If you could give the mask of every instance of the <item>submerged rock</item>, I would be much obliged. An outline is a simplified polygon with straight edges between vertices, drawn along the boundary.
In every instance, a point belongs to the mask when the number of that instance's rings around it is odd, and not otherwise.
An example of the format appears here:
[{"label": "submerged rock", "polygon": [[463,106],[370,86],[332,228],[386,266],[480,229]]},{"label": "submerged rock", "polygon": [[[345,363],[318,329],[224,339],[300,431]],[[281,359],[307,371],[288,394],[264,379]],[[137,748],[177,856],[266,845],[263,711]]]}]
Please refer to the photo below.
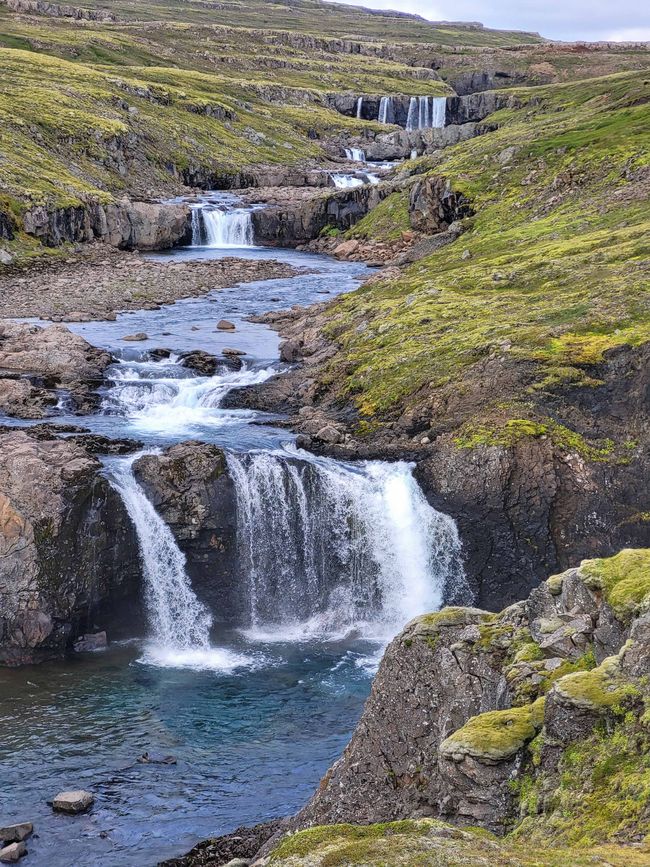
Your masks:
[{"label": "submerged rock", "polygon": [[55,811],[70,814],[78,814],[87,811],[92,805],[95,799],[93,794],[84,790],[73,790],[59,793],[52,801],[52,806]]},{"label": "submerged rock", "polygon": [[93,634],[86,634],[79,637],[74,644],[74,652],[83,652],[94,651],[107,648],[108,644],[107,635],[105,631],[103,631]]}]

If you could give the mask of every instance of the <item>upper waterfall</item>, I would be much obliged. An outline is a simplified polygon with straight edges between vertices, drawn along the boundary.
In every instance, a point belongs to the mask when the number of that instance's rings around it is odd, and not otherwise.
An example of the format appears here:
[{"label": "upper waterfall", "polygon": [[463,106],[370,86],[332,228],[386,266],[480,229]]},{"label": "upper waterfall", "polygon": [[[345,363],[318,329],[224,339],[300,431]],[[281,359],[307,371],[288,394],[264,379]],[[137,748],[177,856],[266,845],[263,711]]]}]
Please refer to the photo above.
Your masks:
[{"label": "upper waterfall", "polygon": [[356,110],[356,117],[359,119],[363,118],[362,117],[363,103],[363,97],[359,97],[357,101]]},{"label": "upper waterfall", "polygon": [[448,583],[463,580],[458,532],[452,519],[434,510],[425,499],[407,463],[366,462],[359,465],[345,464],[296,451],[292,454],[273,452],[228,455],[228,466],[236,488],[238,553],[244,581],[247,585],[249,621],[253,635],[287,637],[340,636],[352,631],[368,639],[387,640],[412,617],[440,607]]},{"label": "upper waterfall", "polygon": [[406,124],[406,131],[412,131],[430,128],[441,128],[445,126],[446,120],[446,97],[433,97],[422,96],[418,97],[411,97],[408,112]]},{"label": "upper waterfall", "polygon": [[378,118],[378,122],[386,124],[391,124],[395,122],[393,99],[391,96],[385,96],[380,99]]},{"label": "upper waterfall", "polygon": [[242,208],[223,210],[219,208],[209,208],[203,205],[192,207],[192,246],[225,247],[249,247],[254,245],[254,231],[250,210]]}]

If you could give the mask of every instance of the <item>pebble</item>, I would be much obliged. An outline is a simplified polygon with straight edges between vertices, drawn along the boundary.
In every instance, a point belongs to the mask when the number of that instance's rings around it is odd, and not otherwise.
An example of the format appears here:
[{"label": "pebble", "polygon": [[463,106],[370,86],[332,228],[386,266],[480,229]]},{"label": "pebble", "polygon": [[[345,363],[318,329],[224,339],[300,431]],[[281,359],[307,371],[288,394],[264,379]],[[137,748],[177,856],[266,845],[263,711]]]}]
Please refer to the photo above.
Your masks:
[{"label": "pebble", "polygon": [[89,792],[82,790],[73,790],[59,793],[52,802],[52,806],[55,811],[71,814],[76,814],[84,812],[90,808],[94,802],[94,796]]}]

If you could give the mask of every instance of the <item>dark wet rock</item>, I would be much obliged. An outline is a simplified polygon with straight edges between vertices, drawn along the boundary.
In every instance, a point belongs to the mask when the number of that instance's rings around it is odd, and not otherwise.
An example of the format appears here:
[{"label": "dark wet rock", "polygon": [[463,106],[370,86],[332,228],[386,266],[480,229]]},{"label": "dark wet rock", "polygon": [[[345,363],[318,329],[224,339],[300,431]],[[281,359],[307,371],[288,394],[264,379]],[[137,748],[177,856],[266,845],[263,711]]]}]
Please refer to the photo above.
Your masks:
[{"label": "dark wet rock", "polygon": [[146,752],[138,757],[136,761],[141,764],[158,764],[173,765],[177,764],[177,759],[173,755],[169,755]]},{"label": "dark wet rock", "polygon": [[241,827],[229,834],[201,842],[183,857],[172,859],[161,863],[157,867],[215,867],[215,865],[226,865],[234,859],[253,859],[257,854],[266,849],[265,845],[280,838],[288,826],[288,819],[274,819],[251,827]]},{"label": "dark wet rock", "polygon": [[83,433],[79,435],[74,435],[68,438],[69,440],[77,443],[85,449],[87,453],[94,455],[126,455],[137,451],[143,448],[143,442],[127,438],[112,438],[98,434],[87,433]]},{"label": "dark wet rock", "polygon": [[33,824],[30,822],[24,822],[11,825],[0,826],[0,840],[4,841],[5,844],[16,842],[20,842],[28,838],[33,832]]},{"label": "dark wet rock", "polygon": [[180,364],[191,369],[202,375],[209,376],[213,376],[220,365],[224,363],[223,360],[212,354],[201,350],[194,350],[194,351],[183,353],[180,357]]},{"label": "dark wet rock", "polygon": [[227,348],[222,349],[222,355],[228,357],[234,357],[243,356],[247,354],[245,351],[237,348],[225,347]]},{"label": "dark wet rock", "polygon": [[22,431],[0,432],[0,663],[12,665],[37,662],[63,654],[75,635],[88,631],[131,627],[140,620],[140,568],[133,528],[121,500],[101,473],[101,463],[76,442]]},{"label": "dark wet rock", "polygon": [[168,359],[172,353],[170,349],[164,348],[156,348],[148,351],[148,355],[152,360],[157,361]]},{"label": "dark wet rock", "polygon": [[472,209],[470,203],[462,193],[456,193],[447,179],[435,176],[427,176],[414,184],[411,190],[409,205],[409,218],[411,226],[417,231],[429,235],[446,231],[452,224],[472,214]]},{"label": "dark wet rock", "polygon": [[91,633],[85,634],[76,639],[73,646],[74,652],[90,652],[105,649],[108,645],[107,635],[105,631],[95,633]]},{"label": "dark wet rock", "polygon": [[85,812],[93,805],[95,799],[93,794],[84,790],[72,790],[59,793],[52,801],[52,806],[55,811],[70,814],[77,814]]},{"label": "dark wet rock", "polygon": [[145,455],[134,464],[134,473],[153,504],[169,526],[187,558],[187,568],[195,592],[219,616],[226,620],[234,620],[244,601],[236,579],[236,556],[235,543],[236,521],[236,503],[234,487],[227,470],[225,454],[216,446],[205,443],[189,441],[171,447],[160,455]]}]

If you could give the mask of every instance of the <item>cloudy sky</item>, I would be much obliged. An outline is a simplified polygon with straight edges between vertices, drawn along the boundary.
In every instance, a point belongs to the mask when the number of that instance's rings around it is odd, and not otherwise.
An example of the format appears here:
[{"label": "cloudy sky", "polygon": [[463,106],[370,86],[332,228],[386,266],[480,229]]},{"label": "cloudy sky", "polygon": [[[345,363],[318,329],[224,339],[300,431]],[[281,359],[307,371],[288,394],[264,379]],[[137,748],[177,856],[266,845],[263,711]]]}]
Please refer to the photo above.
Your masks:
[{"label": "cloudy sky", "polygon": [[548,38],[567,40],[650,40],[650,3],[638,0],[547,0],[441,0],[341,0],[348,3],[380,9],[394,9],[418,14],[430,20],[480,21],[487,27],[536,31]]}]

